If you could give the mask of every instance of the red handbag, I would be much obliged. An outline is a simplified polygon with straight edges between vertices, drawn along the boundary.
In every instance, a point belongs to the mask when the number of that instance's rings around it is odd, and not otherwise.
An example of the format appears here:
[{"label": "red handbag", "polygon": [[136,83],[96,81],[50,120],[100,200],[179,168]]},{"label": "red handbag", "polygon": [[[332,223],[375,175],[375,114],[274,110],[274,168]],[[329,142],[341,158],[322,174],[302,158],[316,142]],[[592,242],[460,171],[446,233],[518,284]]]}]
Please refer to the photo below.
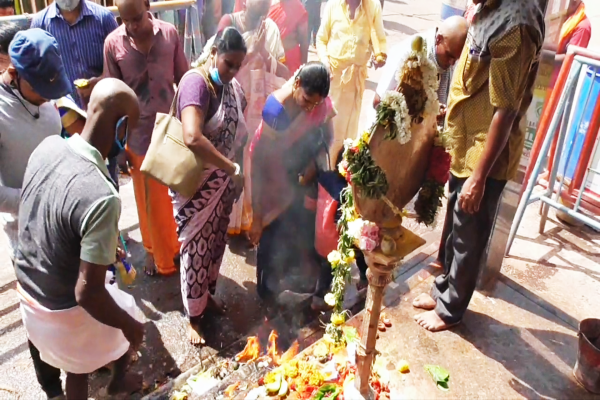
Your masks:
[{"label": "red handbag", "polygon": [[333,199],[325,189],[319,184],[318,189],[318,194],[316,218],[315,248],[319,255],[326,258],[332,251],[337,249],[339,235],[335,221],[335,216],[338,205],[338,201]]}]

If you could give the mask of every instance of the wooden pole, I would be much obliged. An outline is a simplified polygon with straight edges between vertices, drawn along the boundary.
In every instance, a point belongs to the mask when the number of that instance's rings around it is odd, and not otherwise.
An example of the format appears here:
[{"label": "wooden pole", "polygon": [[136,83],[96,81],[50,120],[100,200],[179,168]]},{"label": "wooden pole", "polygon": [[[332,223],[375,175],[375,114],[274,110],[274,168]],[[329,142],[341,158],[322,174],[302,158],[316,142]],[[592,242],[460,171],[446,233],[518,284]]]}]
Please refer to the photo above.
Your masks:
[{"label": "wooden pole", "polygon": [[369,284],[365,309],[360,333],[361,341],[356,357],[357,361],[357,378],[354,385],[365,399],[372,399],[373,395],[369,382],[372,371],[372,366],[376,356],[376,343],[385,287],[393,280],[393,272],[403,258],[425,244],[425,240],[401,226],[392,229],[387,228],[389,236],[385,234],[383,240],[393,241],[393,245],[388,253],[384,253],[379,249],[373,252],[364,252],[366,262],[368,266],[367,276]]},{"label": "wooden pole", "polygon": [[378,329],[382,306],[383,296],[385,288],[393,279],[393,270],[382,265],[376,265],[372,259],[367,259],[368,267],[367,276],[369,284],[365,310],[365,314],[363,317],[361,329],[361,345],[357,352],[357,358],[358,376],[356,382],[356,387],[364,398],[367,399],[373,398],[369,384],[372,366],[375,358]]}]

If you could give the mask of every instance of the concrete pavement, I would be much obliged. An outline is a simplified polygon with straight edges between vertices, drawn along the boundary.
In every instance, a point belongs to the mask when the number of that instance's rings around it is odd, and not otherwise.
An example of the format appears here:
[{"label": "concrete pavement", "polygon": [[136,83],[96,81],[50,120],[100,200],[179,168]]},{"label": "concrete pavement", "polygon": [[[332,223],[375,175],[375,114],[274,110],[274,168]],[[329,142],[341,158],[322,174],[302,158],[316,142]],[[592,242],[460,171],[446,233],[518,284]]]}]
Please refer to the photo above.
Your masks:
[{"label": "concrete pavement", "polygon": [[[537,227],[535,212],[531,206],[513,249],[512,257],[506,261],[501,284],[509,287],[513,292],[503,289],[492,296],[520,296],[541,309],[539,319],[530,323],[539,326],[539,332],[551,332],[543,342],[552,352],[557,351],[563,364],[570,365],[573,360],[573,343],[577,322],[582,318],[598,314],[595,304],[599,304],[600,238],[593,232],[566,228],[555,221],[544,236],[528,231],[528,227]],[[188,344],[185,335],[185,319],[182,312],[179,277],[149,278],[140,273],[134,285],[126,289],[135,296],[144,314],[147,332],[140,359],[132,368],[143,374],[149,389],[188,369],[248,335],[257,334],[268,312],[262,305],[255,292],[255,254],[236,241],[227,249],[216,294],[227,302],[230,310],[226,316],[207,319],[205,330],[209,347],[199,349]],[[33,371],[18,307],[13,270],[8,258],[5,238],[0,234],[0,399],[43,399]],[[441,0],[386,0],[383,15],[390,48],[408,35],[434,27],[439,18]],[[428,239],[428,244],[410,257],[399,272],[399,280],[391,286],[391,291],[417,289],[423,281],[430,280],[432,272],[425,267],[436,250],[439,231],[410,225]],[[120,228],[129,232],[133,264],[142,267],[143,253],[131,183],[123,182],[122,189],[123,209]],[[516,373],[513,367],[483,348],[478,352],[469,352],[470,356],[496,360],[495,369],[536,389],[528,375]],[[360,123],[366,124],[366,116],[381,71],[370,70]],[[283,319],[289,330],[286,335],[309,336],[316,330],[300,329],[308,322],[302,317]],[[102,372],[91,377],[91,394],[95,398],[104,398],[101,387],[108,381],[108,373]],[[436,346],[445,348],[458,340],[466,347],[469,342],[471,351],[482,343],[473,342],[473,334],[461,338],[437,342]],[[594,0],[587,0],[588,12],[595,26],[600,27],[600,4]],[[533,325],[521,326],[531,315],[523,314],[506,324],[531,330]],[[534,390],[519,392],[525,397],[555,396],[548,390],[538,392]],[[475,312],[484,314],[492,311],[480,309],[478,294],[473,304]],[[555,349],[556,337],[565,338],[565,350]],[[592,43],[600,48],[600,28],[594,31]],[[540,354],[543,359],[547,354],[535,343],[530,354]],[[409,317],[403,317],[409,330],[414,330]],[[461,357],[459,353],[444,353],[447,357]],[[488,324],[483,320],[477,320],[473,326]],[[549,357],[547,364],[556,363],[556,358]],[[500,312],[514,312],[503,307]],[[491,347],[498,353],[503,348]],[[536,362],[538,356],[527,359]],[[462,391],[467,396],[475,392]]]},{"label": "concrete pavement", "polygon": [[[134,266],[138,266],[138,276],[133,286],[125,289],[135,296],[145,316],[146,338],[141,351],[141,359],[131,368],[143,374],[146,384],[151,388],[188,369],[239,339],[251,333],[255,326],[265,319],[267,312],[256,295],[255,262],[255,253],[235,243],[228,247],[223,264],[217,290],[218,295],[226,301],[230,310],[226,316],[207,319],[205,329],[208,346],[201,349],[188,344],[185,333],[185,319],[182,313],[179,276],[150,278],[141,273],[143,254],[132,185],[128,180],[122,182],[121,193],[123,207],[120,228],[128,232],[130,237],[129,248]],[[14,272],[8,256],[6,238],[0,234],[0,399],[43,399],[42,394],[35,377],[26,342],[26,335],[21,320],[16,293]],[[415,0],[387,0],[384,9],[384,20],[389,45],[392,46],[407,35],[433,27],[439,18],[440,0],[424,2]],[[99,372],[90,379],[91,388],[90,395],[96,398],[103,398],[101,389],[109,379],[107,372]],[[372,103],[373,93],[380,71],[370,70],[363,109]],[[291,322],[290,334],[299,332],[305,321],[299,318]],[[365,125],[365,114],[364,109],[360,117]]]}]

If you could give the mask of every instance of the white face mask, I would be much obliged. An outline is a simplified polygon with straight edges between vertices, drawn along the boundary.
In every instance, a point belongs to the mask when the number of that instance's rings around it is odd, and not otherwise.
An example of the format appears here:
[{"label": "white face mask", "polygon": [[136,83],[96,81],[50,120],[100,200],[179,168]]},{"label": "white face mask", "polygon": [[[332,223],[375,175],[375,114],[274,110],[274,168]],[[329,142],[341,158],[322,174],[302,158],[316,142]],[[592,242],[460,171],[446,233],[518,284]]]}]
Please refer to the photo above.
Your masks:
[{"label": "white face mask", "polygon": [[61,10],[69,12],[73,11],[76,9],[80,2],[80,0],[55,0],[57,5],[59,8]]}]

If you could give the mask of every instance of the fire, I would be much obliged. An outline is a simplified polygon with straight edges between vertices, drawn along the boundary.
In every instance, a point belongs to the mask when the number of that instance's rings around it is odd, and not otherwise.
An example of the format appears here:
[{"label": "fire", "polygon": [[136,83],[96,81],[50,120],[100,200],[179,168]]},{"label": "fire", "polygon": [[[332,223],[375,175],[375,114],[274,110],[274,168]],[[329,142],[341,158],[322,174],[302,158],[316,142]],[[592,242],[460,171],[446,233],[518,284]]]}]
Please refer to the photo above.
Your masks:
[{"label": "fire", "polygon": [[236,383],[231,385],[226,388],[224,392],[224,396],[227,398],[232,398],[235,392],[239,387],[240,386],[240,382],[238,382]]},{"label": "fire", "polygon": [[299,345],[298,341],[295,341],[289,349],[281,356],[279,360],[280,364],[278,365],[281,365],[291,360],[298,354],[299,350]]},{"label": "fire", "polygon": [[259,358],[260,352],[260,346],[258,338],[259,337],[253,336],[247,338],[247,343],[243,351],[239,353],[235,356],[236,361],[241,362],[251,362]]},{"label": "fire", "polygon": [[[293,359],[299,353],[299,345],[297,341],[293,343],[291,347],[286,352],[280,356],[277,347],[278,334],[276,330],[272,330],[268,339],[268,346],[266,354],[266,357],[272,361],[273,365],[279,366]],[[252,362],[258,360],[261,351],[258,337],[253,336],[247,338],[247,343],[243,351],[239,353],[235,356],[236,361],[241,362]]]},{"label": "fire", "polygon": [[269,336],[268,341],[268,345],[267,356],[271,358],[271,359],[275,365],[280,365],[280,360],[278,355],[277,346],[278,333],[274,330],[272,330]]}]

